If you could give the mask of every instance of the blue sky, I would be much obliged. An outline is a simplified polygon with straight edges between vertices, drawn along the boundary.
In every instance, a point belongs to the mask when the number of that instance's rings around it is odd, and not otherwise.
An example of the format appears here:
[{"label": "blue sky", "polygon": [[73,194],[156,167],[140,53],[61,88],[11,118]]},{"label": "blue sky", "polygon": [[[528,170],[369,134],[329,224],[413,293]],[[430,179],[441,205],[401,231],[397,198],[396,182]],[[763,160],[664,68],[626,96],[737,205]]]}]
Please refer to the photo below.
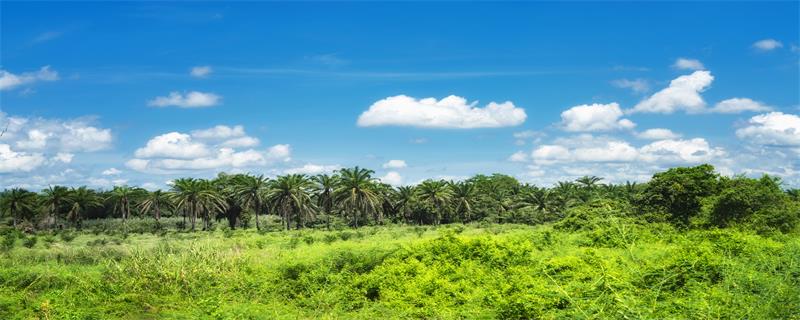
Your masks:
[{"label": "blue sky", "polygon": [[1,3],[0,8],[0,124],[7,128],[0,140],[0,187],[21,186],[37,189],[49,184],[86,185],[105,188],[121,183],[165,188],[169,180],[179,176],[212,177],[219,171],[276,174],[295,172],[314,174],[356,164],[374,169],[384,181],[397,185],[433,178],[457,179],[477,173],[503,172],[542,186],[592,173],[611,181],[646,180],[652,173],[673,166],[712,163],[724,174],[779,175],[791,186],[800,186],[800,7],[798,2],[760,3],[315,3]]}]

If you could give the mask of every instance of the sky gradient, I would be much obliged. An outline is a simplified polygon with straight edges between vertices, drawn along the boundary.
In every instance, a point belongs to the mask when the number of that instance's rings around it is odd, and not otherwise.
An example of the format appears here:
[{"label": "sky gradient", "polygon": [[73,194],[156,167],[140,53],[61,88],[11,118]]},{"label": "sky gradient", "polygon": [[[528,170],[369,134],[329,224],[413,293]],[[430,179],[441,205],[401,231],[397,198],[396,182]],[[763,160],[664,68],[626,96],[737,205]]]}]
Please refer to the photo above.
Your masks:
[{"label": "sky gradient", "polygon": [[288,173],[315,174],[356,165],[373,169],[386,182],[396,185],[416,183],[427,178],[459,179],[478,173],[507,173],[525,182],[547,185],[585,175],[598,175],[611,182],[642,181],[666,167],[712,163],[722,174],[777,175],[789,186],[800,186],[800,6],[799,2],[674,3],[212,3],[29,3],[1,2],[0,7],[0,126],[0,188],[17,186],[38,189],[54,183],[109,188],[118,183],[165,189],[176,176],[214,177],[220,171],[261,173],[271,176]]}]

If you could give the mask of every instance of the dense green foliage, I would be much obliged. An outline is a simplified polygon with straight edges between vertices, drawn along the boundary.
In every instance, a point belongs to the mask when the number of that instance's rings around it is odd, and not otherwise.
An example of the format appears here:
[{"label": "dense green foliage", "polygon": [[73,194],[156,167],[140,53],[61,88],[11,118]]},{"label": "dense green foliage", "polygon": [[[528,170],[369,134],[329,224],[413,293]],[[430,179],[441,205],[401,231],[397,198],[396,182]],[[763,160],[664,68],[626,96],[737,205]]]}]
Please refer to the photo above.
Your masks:
[{"label": "dense green foliage", "polygon": [[[797,189],[783,190],[779,180],[769,176],[756,179],[739,176],[731,178],[719,176],[709,164],[694,167],[676,168],[655,174],[648,183],[602,184],[602,178],[589,176],[559,183],[549,188],[520,183],[512,177],[500,174],[475,176],[463,181],[426,180],[417,185],[394,188],[375,179],[373,171],[357,167],[341,169],[333,175],[310,176],[299,174],[280,176],[273,179],[245,174],[228,175],[223,173],[214,179],[183,178],[174,181],[171,190],[149,192],[139,188],[119,186],[107,191],[55,186],[38,193],[16,188],[0,192],[0,211],[13,225],[30,231],[72,228],[80,229],[83,219],[121,218],[126,222],[133,217],[149,217],[158,222],[164,217],[183,217],[180,228],[196,230],[199,218],[202,230],[210,230],[215,223],[225,220],[231,229],[254,225],[260,231],[262,216],[278,216],[285,229],[346,224],[353,227],[391,223],[413,223],[419,225],[436,225],[449,223],[492,222],[534,224],[559,221],[578,209],[595,206],[596,202],[613,203],[618,215],[650,222],[667,222],[681,228],[737,227],[755,229],[760,232],[789,232],[795,229],[800,221]],[[595,212],[593,218],[607,213]]]},{"label": "dense green foliage", "polygon": [[192,319],[357,318],[512,318],[791,318],[800,312],[800,237],[779,235],[767,237],[732,229],[681,231],[667,224],[640,225],[615,218],[593,222],[576,231],[562,231],[549,226],[453,224],[436,227],[377,226],[336,231],[306,230],[263,232],[223,229],[202,233],[175,232],[115,234],[82,232],[25,235],[7,229],[0,264],[0,319],[47,318],[51,319],[166,318]]},{"label": "dense green foliage", "polygon": [[210,318],[214,319],[335,318],[493,318],[516,319],[549,318],[792,318],[800,314],[800,198],[796,189],[784,190],[777,178],[720,177],[709,165],[664,171],[645,184],[605,185],[599,177],[585,177],[546,188],[523,184],[508,175],[479,175],[461,182],[429,180],[416,185],[396,188],[375,181],[372,171],[360,168],[344,169],[331,176],[286,175],[271,180],[262,176],[222,174],[215,179],[177,179],[171,190],[153,192],[122,186],[106,191],[55,186],[38,193],[16,188],[0,193],[0,212],[6,218],[0,229],[0,319]]}]

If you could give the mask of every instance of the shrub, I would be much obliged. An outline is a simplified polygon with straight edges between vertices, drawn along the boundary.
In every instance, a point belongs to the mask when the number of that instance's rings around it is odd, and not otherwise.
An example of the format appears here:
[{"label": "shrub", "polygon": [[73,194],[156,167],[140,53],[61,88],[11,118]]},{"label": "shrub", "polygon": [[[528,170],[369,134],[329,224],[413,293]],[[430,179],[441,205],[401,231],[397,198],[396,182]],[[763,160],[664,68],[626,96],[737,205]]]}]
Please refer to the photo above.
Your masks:
[{"label": "shrub", "polygon": [[31,248],[35,246],[38,241],[38,237],[34,235],[23,239],[23,246],[25,246],[27,248]]}]

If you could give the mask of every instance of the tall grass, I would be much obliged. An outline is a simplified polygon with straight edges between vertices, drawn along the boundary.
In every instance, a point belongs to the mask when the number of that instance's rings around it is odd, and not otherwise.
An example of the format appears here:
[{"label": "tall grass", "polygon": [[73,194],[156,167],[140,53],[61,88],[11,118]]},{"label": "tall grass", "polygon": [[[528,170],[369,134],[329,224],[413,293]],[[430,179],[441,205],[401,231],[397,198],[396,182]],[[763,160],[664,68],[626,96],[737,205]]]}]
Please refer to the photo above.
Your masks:
[{"label": "tall grass", "polygon": [[15,241],[0,255],[0,319],[53,318],[185,318],[293,319],[302,318],[493,318],[516,319],[547,318],[792,318],[800,314],[800,238],[795,234],[767,237],[734,230],[678,231],[667,225],[640,226],[621,220],[610,220],[604,225],[567,232],[549,226],[493,225],[454,225],[437,227],[368,227],[356,230],[308,230],[259,233],[252,230],[218,230],[206,233],[183,233],[171,229],[163,233],[115,234],[81,232],[68,241],[56,236],[13,235]]}]

